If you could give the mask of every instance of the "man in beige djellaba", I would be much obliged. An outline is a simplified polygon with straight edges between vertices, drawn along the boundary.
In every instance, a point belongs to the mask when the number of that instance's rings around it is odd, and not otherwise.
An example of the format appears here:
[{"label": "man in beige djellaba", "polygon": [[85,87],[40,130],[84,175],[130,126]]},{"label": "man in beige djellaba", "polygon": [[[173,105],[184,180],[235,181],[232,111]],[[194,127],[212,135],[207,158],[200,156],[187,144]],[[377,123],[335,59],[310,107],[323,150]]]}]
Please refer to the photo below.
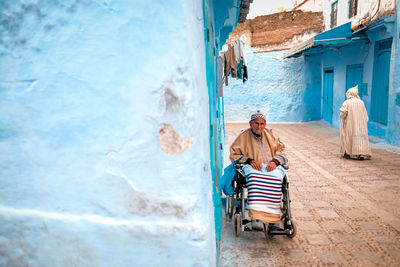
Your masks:
[{"label": "man in beige djellaba", "polygon": [[285,155],[285,145],[281,142],[279,138],[274,135],[270,129],[266,129],[266,116],[258,110],[256,113],[252,114],[249,123],[250,127],[239,134],[230,147],[230,158],[232,162],[236,160],[244,164],[250,164],[255,170],[261,171],[261,164],[267,164],[267,171],[273,171],[278,165],[283,165],[287,163],[287,159]]},{"label": "man in beige djellaba", "polygon": [[367,111],[363,102],[358,95],[358,85],[355,86],[349,89],[346,93],[346,99],[340,109],[340,116],[342,120],[341,124],[340,133],[341,144],[340,151],[345,158],[360,159],[371,159],[371,150],[368,135],[367,123],[368,119]]},{"label": "man in beige djellaba", "polygon": [[[274,135],[271,130],[266,129],[266,116],[258,110],[256,113],[252,114],[249,123],[250,127],[239,134],[230,147],[230,158],[232,162],[237,161],[243,164],[248,164],[260,172],[264,163],[267,171],[272,171],[280,165],[285,165],[288,161],[285,155],[285,145],[281,142],[279,138]],[[266,223],[277,223],[279,226],[280,214],[271,214],[266,212],[254,210],[250,210],[250,216],[252,219],[252,229],[263,229],[263,225],[262,220]],[[275,227],[279,227],[276,224]]]}]

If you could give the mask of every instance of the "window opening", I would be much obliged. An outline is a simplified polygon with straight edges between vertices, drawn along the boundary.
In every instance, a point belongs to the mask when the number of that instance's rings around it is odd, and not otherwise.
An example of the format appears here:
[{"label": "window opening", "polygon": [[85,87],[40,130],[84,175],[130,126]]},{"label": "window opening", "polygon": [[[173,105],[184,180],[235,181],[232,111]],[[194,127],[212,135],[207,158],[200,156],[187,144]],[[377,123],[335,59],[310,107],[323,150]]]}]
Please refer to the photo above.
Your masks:
[{"label": "window opening", "polygon": [[359,0],[349,0],[349,11],[348,18],[351,18],[357,15],[358,1]]},{"label": "window opening", "polygon": [[338,1],[336,1],[332,3],[331,8],[331,28],[332,28],[336,27],[337,23],[337,11]]}]

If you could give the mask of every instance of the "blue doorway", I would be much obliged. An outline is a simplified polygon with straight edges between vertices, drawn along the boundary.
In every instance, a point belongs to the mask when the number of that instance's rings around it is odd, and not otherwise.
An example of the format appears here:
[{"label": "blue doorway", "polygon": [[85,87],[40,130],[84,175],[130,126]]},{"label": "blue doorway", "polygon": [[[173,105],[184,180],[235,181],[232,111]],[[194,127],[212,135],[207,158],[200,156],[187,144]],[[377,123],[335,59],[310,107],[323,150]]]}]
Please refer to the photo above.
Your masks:
[{"label": "blue doorway", "polygon": [[323,97],[322,95],[323,102],[322,106],[323,112],[322,117],[323,119],[331,124],[332,123],[333,107],[333,83],[334,73],[333,68],[329,68],[324,70],[323,85]]},{"label": "blue doorway", "polygon": [[371,108],[370,117],[372,121],[385,125],[387,125],[388,107],[389,80],[392,38],[381,41],[376,42],[375,47],[374,68],[372,89]]},{"label": "blue doorway", "polygon": [[358,85],[359,95],[361,98],[362,96],[362,90],[363,70],[363,65],[359,64],[355,65],[348,65],[346,69],[346,82],[345,95],[348,89],[357,85]]}]

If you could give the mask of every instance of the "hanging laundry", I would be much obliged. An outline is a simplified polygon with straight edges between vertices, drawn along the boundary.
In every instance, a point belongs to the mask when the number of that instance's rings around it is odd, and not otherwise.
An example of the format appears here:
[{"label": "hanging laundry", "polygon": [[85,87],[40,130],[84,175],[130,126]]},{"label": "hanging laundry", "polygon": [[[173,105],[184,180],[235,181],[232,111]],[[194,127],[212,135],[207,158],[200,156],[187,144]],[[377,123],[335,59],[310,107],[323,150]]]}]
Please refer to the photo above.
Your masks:
[{"label": "hanging laundry", "polygon": [[243,60],[240,59],[239,62],[236,67],[237,71],[237,79],[242,79],[243,81]]},{"label": "hanging laundry", "polygon": [[[242,79],[243,83],[247,81],[248,77],[247,66],[248,64],[246,52],[246,42],[247,38],[244,34],[234,43],[234,45],[225,45],[221,48],[225,58],[224,63],[224,71],[223,80],[225,81],[225,85],[228,86],[228,78],[230,74],[232,78]],[[222,88],[218,88],[218,95],[222,95]],[[217,74],[218,76],[218,69]]]},{"label": "hanging laundry", "polygon": [[238,50],[238,58],[243,60],[243,65],[247,66],[248,64],[246,52],[246,41],[247,39],[245,35],[243,33],[243,36],[242,34],[237,42]]},{"label": "hanging laundry", "polygon": [[223,54],[221,54],[221,55],[217,57],[217,68],[216,72],[217,80],[217,97],[222,97],[223,95],[223,84],[224,72],[223,70],[225,58]]},{"label": "hanging laundry", "polygon": [[237,73],[236,66],[236,62],[235,57],[234,50],[233,46],[230,46],[228,50],[225,53],[225,69],[224,74],[225,84],[227,87],[228,83],[228,77],[230,73],[232,77],[236,77]]},{"label": "hanging laundry", "polygon": [[246,65],[243,65],[243,83],[244,83],[248,80],[248,76],[247,67]]},{"label": "hanging laundry", "polygon": [[247,71],[247,67],[248,61],[247,63],[246,46],[246,37],[243,33],[240,37],[235,43],[234,48],[235,53],[235,57],[237,65],[236,68],[238,73],[237,78],[242,80],[243,82],[247,81],[248,77]]},{"label": "hanging laundry", "polygon": [[237,64],[239,63],[241,58],[240,55],[240,45],[238,41],[238,39],[233,46],[234,47],[235,59],[235,60]]}]

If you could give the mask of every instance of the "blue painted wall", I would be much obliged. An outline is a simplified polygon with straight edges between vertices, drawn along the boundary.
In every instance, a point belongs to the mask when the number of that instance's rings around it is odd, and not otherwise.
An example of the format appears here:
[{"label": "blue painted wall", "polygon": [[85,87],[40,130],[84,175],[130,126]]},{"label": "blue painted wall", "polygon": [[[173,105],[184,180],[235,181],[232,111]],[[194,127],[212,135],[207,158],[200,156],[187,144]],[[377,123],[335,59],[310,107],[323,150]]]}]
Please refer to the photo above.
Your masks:
[{"label": "blue painted wall", "polygon": [[[210,53],[205,46],[203,0],[144,1],[59,1],[39,2],[34,0],[20,1],[7,0],[0,3],[0,144],[2,154],[0,158],[0,265],[60,266],[67,265],[105,266],[160,265],[188,266],[196,264],[203,266],[215,266],[217,255],[213,201],[213,172],[210,165],[210,128],[208,78],[206,71],[206,56]],[[220,13],[226,19],[229,12]]]},{"label": "blue painted wall", "polygon": [[229,85],[224,88],[225,117],[226,121],[248,121],[251,114],[258,109],[267,113],[268,121],[273,122],[299,122],[320,119],[321,114],[320,101],[321,94],[320,87],[321,80],[320,73],[320,61],[313,58],[308,58],[304,62],[302,58],[284,59],[282,57],[285,51],[252,54],[250,47],[247,47],[248,67],[249,80],[245,83],[240,80],[229,77]]},{"label": "blue painted wall", "polygon": [[[395,24],[393,28],[393,34],[392,59],[390,81],[391,86],[389,88],[389,104],[391,107],[388,114],[389,123],[387,133],[387,137],[388,142],[395,145],[400,146],[400,79],[398,78],[400,74],[400,29],[399,31],[400,23],[400,12],[397,7],[397,13]],[[397,6],[399,7],[400,1],[397,1]]]},{"label": "blue painted wall", "polygon": [[[321,71],[323,74],[323,69],[332,68],[334,72],[333,93],[333,108],[332,125],[336,127],[340,127],[340,123],[339,110],[345,99],[346,85],[346,71],[347,65],[362,64],[364,66],[365,71],[363,76],[364,82],[368,83],[370,89],[370,82],[372,78],[372,74],[368,69],[368,65],[371,60],[370,58],[366,58],[370,45],[364,42],[360,42],[359,46],[348,46],[336,49],[331,49],[324,52],[321,56]],[[362,99],[365,103],[368,111],[370,98],[371,93],[369,91],[368,95],[364,95]]]}]

